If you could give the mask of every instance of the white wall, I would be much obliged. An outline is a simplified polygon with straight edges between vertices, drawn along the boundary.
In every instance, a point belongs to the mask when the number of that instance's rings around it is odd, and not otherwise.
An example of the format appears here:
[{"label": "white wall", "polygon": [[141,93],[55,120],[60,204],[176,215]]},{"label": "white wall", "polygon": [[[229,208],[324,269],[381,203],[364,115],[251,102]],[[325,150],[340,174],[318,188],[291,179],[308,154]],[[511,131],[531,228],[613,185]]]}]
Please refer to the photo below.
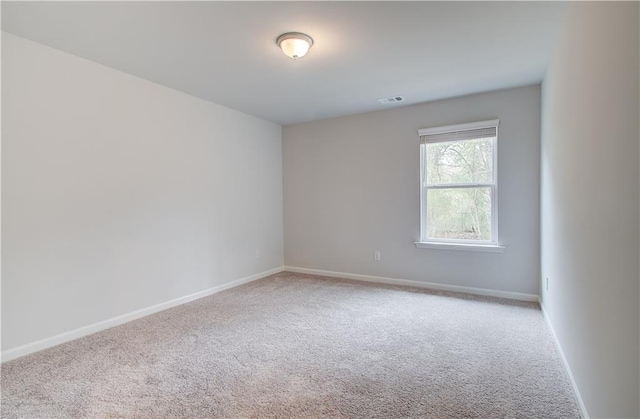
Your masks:
[{"label": "white wall", "polygon": [[542,300],[566,357],[590,418],[637,418],[640,413],[638,404],[639,388],[639,191],[639,48],[638,3],[572,3],[567,10],[567,19],[543,85],[542,174],[542,207],[541,214],[542,236],[542,277],[549,276],[549,290],[542,291]]},{"label": "white wall", "polygon": [[5,33],[2,42],[2,244],[2,350],[6,350],[283,265],[281,127],[276,125]]},{"label": "white wall", "polygon": [[[540,87],[532,86],[445,100],[412,106],[283,127],[284,174],[285,264],[290,266],[532,294],[539,293],[539,171],[540,135]],[[414,242],[420,239],[419,188],[419,141],[417,130],[421,128],[486,120],[500,118],[498,155],[499,209],[499,240],[506,248],[503,254],[414,248]],[[381,250],[382,261],[373,261],[373,250]]]}]

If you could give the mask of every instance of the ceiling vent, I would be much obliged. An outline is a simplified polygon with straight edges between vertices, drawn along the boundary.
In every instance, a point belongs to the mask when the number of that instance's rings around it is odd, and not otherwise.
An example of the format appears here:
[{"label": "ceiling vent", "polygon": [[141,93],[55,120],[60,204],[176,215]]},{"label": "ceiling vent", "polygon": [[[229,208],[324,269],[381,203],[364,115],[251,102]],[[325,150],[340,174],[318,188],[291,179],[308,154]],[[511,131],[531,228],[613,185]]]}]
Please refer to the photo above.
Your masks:
[{"label": "ceiling vent", "polygon": [[395,96],[391,97],[383,98],[378,99],[379,103],[384,104],[392,104],[402,102],[405,100],[404,97],[400,96]]}]

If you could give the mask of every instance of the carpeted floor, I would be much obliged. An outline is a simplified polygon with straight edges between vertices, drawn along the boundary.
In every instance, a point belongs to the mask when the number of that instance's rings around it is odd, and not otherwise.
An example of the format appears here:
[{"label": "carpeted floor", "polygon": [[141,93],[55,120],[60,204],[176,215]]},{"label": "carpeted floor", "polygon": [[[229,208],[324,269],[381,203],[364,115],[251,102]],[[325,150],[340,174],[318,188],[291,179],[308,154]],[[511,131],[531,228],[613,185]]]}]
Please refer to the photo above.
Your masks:
[{"label": "carpeted floor", "polygon": [[153,418],[317,418],[579,418],[578,410],[554,344],[537,304],[373,284],[288,273],[282,273],[1,365],[2,418],[107,418],[120,417]]}]

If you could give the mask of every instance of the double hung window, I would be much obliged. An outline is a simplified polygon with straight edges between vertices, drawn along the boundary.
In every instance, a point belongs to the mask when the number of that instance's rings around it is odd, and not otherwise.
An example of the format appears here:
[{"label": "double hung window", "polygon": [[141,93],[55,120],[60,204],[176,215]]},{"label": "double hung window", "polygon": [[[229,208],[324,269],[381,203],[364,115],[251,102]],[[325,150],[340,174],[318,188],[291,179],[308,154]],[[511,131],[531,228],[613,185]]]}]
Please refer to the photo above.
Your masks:
[{"label": "double hung window", "polygon": [[493,120],[474,123],[419,130],[420,142],[421,182],[421,243],[464,244],[498,246],[497,197],[497,154],[498,120]]}]

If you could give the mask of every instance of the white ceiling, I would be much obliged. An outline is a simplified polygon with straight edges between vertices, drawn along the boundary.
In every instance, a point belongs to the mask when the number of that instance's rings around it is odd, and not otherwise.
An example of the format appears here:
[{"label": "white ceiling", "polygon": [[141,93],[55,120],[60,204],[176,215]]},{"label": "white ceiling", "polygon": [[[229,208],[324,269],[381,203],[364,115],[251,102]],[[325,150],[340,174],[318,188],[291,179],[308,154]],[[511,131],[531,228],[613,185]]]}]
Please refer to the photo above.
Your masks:
[{"label": "white ceiling", "polygon": [[[555,31],[561,23],[564,7],[563,3],[535,2],[179,2],[2,2],[2,30],[234,109],[282,124],[288,124],[393,107],[377,103],[378,98],[402,94],[408,104],[540,82],[550,59]],[[305,58],[294,61],[283,55],[275,44],[276,37],[286,31],[302,31],[313,37],[316,43]]]}]

